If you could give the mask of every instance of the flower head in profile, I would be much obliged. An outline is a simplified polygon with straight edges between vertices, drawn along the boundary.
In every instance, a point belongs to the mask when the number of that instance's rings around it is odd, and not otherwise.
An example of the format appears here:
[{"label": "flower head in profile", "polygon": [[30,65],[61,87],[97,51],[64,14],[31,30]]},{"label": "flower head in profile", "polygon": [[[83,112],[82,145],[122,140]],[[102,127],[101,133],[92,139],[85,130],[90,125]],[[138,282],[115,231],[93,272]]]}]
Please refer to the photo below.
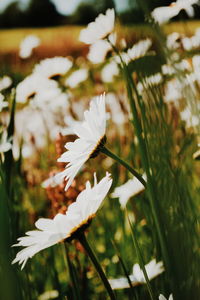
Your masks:
[{"label": "flower head in profile", "polygon": [[57,174],[55,177],[60,183],[63,179],[67,180],[67,184],[65,189],[67,190],[71,184],[74,178],[85,162],[90,158],[94,157],[98,154],[100,147],[104,146],[105,140],[106,121],[105,98],[105,93],[93,99],[90,104],[90,108],[84,112],[84,120],[81,124],[77,124],[74,128],[74,132],[78,137],[74,142],[70,142],[66,143],[65,148],[67,149],[58,160],[58,162],[68,163],[65,170]]},{"label": "flower head in profile", "polygon": [[72,66],[72,62],[67,58],[65,57],[61,57],[57,56],[59,57],[48,58],[43,60],[38,64],[35,67],[33,71],[34,73],[44,77],[45,78],[51,79],[51,78],[66,74]]},{"label": "flower head in profile", "polygon": [[105,14],[101,14],[96,18],[94,22],[89,23],[86,29],[82,29],[80,33],[79,40],[87,44],[92,44],[98,40],[106,38],[113,30],[114,29],[115,15],[114,9],[107,9],[106,13]]},{"label": "flower head in profile", "polygon": [[40,39],[35,35],[29,35],[25,37],[20,44],[20,48],[19,55],[21,58],[25,59],[31,56],[33,49],[39,46],[40,44]]},{"label": "flower head in profile", "polygon": [[[115,189],[111,196],[114,198],[118,198],[122,208],[126,208],[125,207],[129,199],[134,196],[138,194],[143,191],[145,189],[142,183],[135,177],[134,178],[127,181],[127,182],[120,186],[115,188]],[[144,175],[143,178],[146,179],[146,175]]]},{"label": "flower head in profile", "polygon": [[[145,265],[145,267],[149,280],[151,280],[158,276],[159,275],[164,271],[163,262],[161,262],[161,261],[157,263],[155,259],[154,259],[149,262],[149,263]],[[146,283],[146,281],[142,270],[139,265],[139,264],[135,263],[133,267],[133,271],[131,275],[129,275],[129,278],[133,286],[135,286]],[[122,277],[120,278],[114,279],[110,279],[109,281],[111,285],[112,289],[122,289],[129,288],[130,286],[127,278],[126,277]]]},{"label": "flower head in profile", "polygon": [[26,236],[18,238],[18,243],[12,246],[21,246],[26,248],[17,253],[16,257],[12,263],[17,263],[22,264],[22,270],[25,265],[28,259],[34,256],[34,255],[42,250],[65,240],[69,241],[77,237],[77,235],[89,225],[94,217],[97,211],[100,207],[110,188],[112,183],[109,172],[105,176],[101,181],[97,183],[96,175],[94,173],[94,186],[92,187],[89,181],[86,184],[86,188],[78,196],[75,202],[69,205],[67,212],[64,214],[58,214],[52,219],[44,218],[40,218],[35,224],[37,230],[27,232]]}]

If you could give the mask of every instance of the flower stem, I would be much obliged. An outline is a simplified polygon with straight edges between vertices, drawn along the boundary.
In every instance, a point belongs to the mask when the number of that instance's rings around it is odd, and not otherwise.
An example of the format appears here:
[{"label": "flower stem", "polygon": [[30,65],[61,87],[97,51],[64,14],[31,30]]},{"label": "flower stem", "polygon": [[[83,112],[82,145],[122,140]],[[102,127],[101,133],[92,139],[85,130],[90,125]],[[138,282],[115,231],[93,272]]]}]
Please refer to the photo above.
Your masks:
[{"label": "flower stem", "polygon": [[123,160],[115,154],[113,153],[104,146],[101,150],[101,152],[105,154],[113,159],[122,165],[131,173],[142,183],[145,188],[146,186],[146,182],[140,174],[128,164]]},{"label": "flower stem", "polygon": [[81,243],[91,260],[95,267],[95,268],[99,275],[109,295],[111,300],[116,300],[115,294],[114,293],[111,287],[103,270],[98,261],[89,244],[87,241],[86,237],[85,237],[84,233],[83,233],[78,236],[78,239],[80,243]]},{"label": "flower stem", "polygon": [[151,300],[153,300],[155,299],[148,276],[145,266],[145,265],[142,253],[136,236],[134,233],[132,224],[131,224],[127,211],[127,215],[129,223],[131,230],[133,241],[136,251],[139,261],[139,263],[142,269],[147,286],[147,287]]}]

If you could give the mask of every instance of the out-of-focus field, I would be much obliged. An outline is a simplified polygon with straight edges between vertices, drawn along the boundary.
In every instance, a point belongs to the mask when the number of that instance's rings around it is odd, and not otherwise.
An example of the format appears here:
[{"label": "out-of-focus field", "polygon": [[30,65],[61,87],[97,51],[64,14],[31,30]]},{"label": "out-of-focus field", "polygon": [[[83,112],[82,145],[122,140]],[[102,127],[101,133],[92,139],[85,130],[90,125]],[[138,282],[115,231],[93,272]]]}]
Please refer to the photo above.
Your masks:
[{"label": "out-of-focus field", "polygon": [[[63,54],[79,54],[79,51],[82,51],[87,47],[80,42],[78,39],[80,31],[83,28],[80,26],[58,26],[60,27],[38,28],[18,29],[0,30],[0,54],[10,53],[18,51],[21,40],[26,36],[30,34],[34,34],[38,36],[42,41],[42,45],[38,54],[42,55],[43,51],[48,49],[49,55],[54,54],[60,55]],[[152,28],[148,25],[144,25],[122,26],[117,25],[117,30],[118,34],[126,38],[128,37],[134,39],[140,38],[147,35],[153,36]],[[174,22],[165,26],[164,27],[164,31],[168,34],[175,31],[181,33],[186,33],[189,35],[193,34],[196,28],[200,26],[200,21],[191,21],[187,22]]]}]

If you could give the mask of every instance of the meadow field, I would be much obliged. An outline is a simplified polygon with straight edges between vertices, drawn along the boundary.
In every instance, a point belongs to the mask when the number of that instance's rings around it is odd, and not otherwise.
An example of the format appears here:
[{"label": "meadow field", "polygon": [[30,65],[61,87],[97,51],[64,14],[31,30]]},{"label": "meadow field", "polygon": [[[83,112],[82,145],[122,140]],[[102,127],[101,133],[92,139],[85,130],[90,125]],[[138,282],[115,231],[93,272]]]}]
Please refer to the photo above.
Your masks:
[{"label": "meadow field", "polygon": [[[161,27],[151,20],[150,24],[125,27],[118,23],[99,39],[95,35],[88,38],[85,34],[86,27],[66,26],[52,28],[0,30],[0,203],[0,300],[42,300],[55,299],[84,300],[125,299],[146,300],[198,300],[200,295],[199,211],[200,187],[200,52],[200,21],[172,22]],[[39,43],[26,58],[19,55],[21,42],[29,35],[38,37]]]}]

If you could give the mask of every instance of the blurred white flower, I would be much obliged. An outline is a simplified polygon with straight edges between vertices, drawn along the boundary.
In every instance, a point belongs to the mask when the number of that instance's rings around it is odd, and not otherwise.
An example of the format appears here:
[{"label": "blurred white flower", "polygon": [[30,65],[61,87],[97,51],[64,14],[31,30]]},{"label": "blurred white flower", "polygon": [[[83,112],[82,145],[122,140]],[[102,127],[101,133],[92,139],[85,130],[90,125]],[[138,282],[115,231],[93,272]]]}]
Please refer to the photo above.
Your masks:
[{"label": "blurred white flower", "polygon": [[144,39],[146,40],[142,40],[135,44],[134,44],[132,48],[128,49],[127,53],[131,60],[134,60],[144,56],[147,52],[151,46],[152,45],[152,41],[149,39]]},{"label": "blurred white flower", "polygon": [[166,102],[171,102],[176,103],[183,97],[182,92],[182,86],[177,78],[174,78],[174,79],[166,83],[164,93],[164,98]]},{"label": "blurred white flower", "polygon": [[[151,280],[158,276],[159,275],[164,272],[163,262],[159,261],[161,262],[156,263],[156,260],[154,259],[149,262],[149,263],[145,265],[145,267],[149,280]],[[133,286],[137,286],[137,285],[146,283],[146,281],[142,270],[139,265],[140,264],[135,264],[133,267],[133,271],[131,275],[129,275],[129,278]],[[122,278],[114,279],[109,279],[109,282],[113,290],[114,289],[121,289],[130,288],[130,286],[127,278],[125,277],[120,277]]]},{"label": "blurred white flower", "polygon": [[81,82],[85,81],[88,77],[88,70],[86,69],[80,69],[76,71],[74,71],[67,79],[66,78],[65,85],[71,87],[69,88],[74,88],[78,86]]},{"label": "blurred white flower", "polygon": [[103,82],[112,82],[114,78],[115,75],[116,77],[119,73],[119,68],[116,62],[115,61],[111,61],[111,62],[104,66],[104,67],[101,72],[101,78]]},{"label": "blurred white flower", "polygon": [[[123,52],[121,55],[122,58],[125,63],[128,64],[131,60],[135,60],[140,58],[146,55],[147,52],[151,46],[152,45],[152,41],[149,39],[144,39],[146,40],[142,40],[132,46],[132,48],[128,49],[127,52]],[[116,61],[120,64],[121,62],[120,58],[118,57],[119,56],[115,57]]]},{"label": "blurred white flower", "polygon": [[98,40],[102,39],[108,36],[113,30],[114,29],[115,15],[114,9],[107,9],[107,10],[104,16],[104,14],[100,14],[95,20],[95,21],[88,24],[87,28],[81,30],[79,38],[79,40],[87,44],[92,44]]},{"label": "blurred white flower", "polygon": [[159,296],[159,300],[173,300],[173,296],[171,293],[168,299],[166,298],[161,294]]},{"label": "blurred white flower", "polygon": [[200,121],[199,117],[196,116],[198,115],[193,115],[190,109],[188,108],[190,107],[186,107],[180,114],[182,120],[186,122],[186,126],[189,127],[194,127],[198,126]]},{"label": "blurred white flower", "polygon": [[53,188],[57,186],[58,184],[55,180],[55,178],[53,174],[52,176],[51,176],[42,182],[41,186],[44,188],[52,187]]},{"label": "blurred white flower", "polygon": [[33,97],[39,92],[42,90],[46,90],[50,89],[55,88],[57,87],[57,83],[56,81],[45,78],[38,74],[32,74],[24,79],[23,81],[19,83],[16,89],[16,101],[20,103],[24,103],[26,102]]},{"label": "blurred white flower", "polygon": [[137,85],[138,92],[141,93],[143,92],[144,88],[147,89],[151,86],[155,86],[161,84],[163,80],[162,74],[158,73],[155,74],[148,77],[144,77],[141,83],[140,81]]},{"label": "blurred white flower", "polygon": [[33,49],[39,46],[40,44],[40,40],[37,36],[33,35],[29,35],[25,37],[20,44],[20,48],[19,55],[21,58],[25,59],[31,56]]},{"label": "blurred white flower", "polygon": [[193,17],[194,15],[194,8],[191,6],[194,4],[198,4],[199,0],[177,0],[176,2],[172,2],[169,6],[159,7],[155,8],[152,12],[151,14],[154,19],[160,24],[162,24],[169,21],[172,18],[179,14],[181,10],[185,10],[189,17]]},{"label": "blurred white flower", "polygon": [[100,207],[110,188],[112,183],[112,180],[108,172],[105,177],[98,183],[97,182],[96,176],[94,173],[94,185],[92,188],[89,181],[87,181],[85,190],[82,191],[78,196],[75,202],[69,205],[66,213],[62,214],[58,213],[53,219],[44,218],[40,218],[35,224],[36,228],[40,230],[28,231],[25,237],[18,238],[18,243],[12,246],[21,246],[26,248],[18,252],[12,263],[17,263],[22,264],[21,270],[23,269],[28,259],[32,257],[37,253],[44,249],[63,241],[69,238],[73,238],[75,233],[82,228],[84,230],[86,226],[88,226],[95,215],[97,211]]},{"label": "blurred white flower", "polygon": [[56,112],[61,110],[66,113],[67,108],[69,107],[68,94],[62,92],[62,90],[56,86],[55,87],[47,88],[42,89],[38,91],[38,92],[35,96],[32,101],[32,104],[37,107],[38,107],[43,110],[50,110],[55,113]]},{"label": "blurred white flower", "polygon": [[[101,63],[104,61],[107,54],[112,48],[111,44],[108,41],[104,40],[98,40],[90,46],[88,55],[87,56],[88,60],[95,64]],[[116,34],[110,34],[108,38],[113,45],[115,45],[116,41]]]},{"label": "blurred white flower", "polygon": [[111,116],[112,120],[115,124],[120,125],[124,124],[126,121],[126,117],[124,113],[121,108],[119,101],[117,99],[115,94],[113,93],[108,93],[106,96],[106,102],[109,107],[111,112]]},{"label": "blurred white flower", "polygon": [[68,58],[64,57],[61,57],[57,56],[59,57],[47,58],[43,60],[38,64],[35,67],[33,71],[33,73],[34,73],[43,77],[46,78],[50,79],[54,77],[66,74],[70,69],[72,67],[72,63]]},{"label": "blurred white flower", "polygon": [[200,33],[199,28],[197,31],[196,29],[195,35],[194,35],[191,37],[185,37],[181,39],[184,50],[189,51],[191,51],[192,50],[200,47]]},{"label": "blurred white flower", "polygon": [[166,64],[162,65],[162,73],[165,75],[172,75],[179,72],[190,71],[191,69],[191,67],[189,63],[186,59],[184,59],[179,62],[171,64]]},{"label": "blurred white flower", "polygon": [[1,133],[0,144],[0,154],[4,153],[8,151],[12,148],[12,144],[11,143],[7,138],[7,131],[5,130]]},{"label": "blurred white flower", "polygon": [[59,128],[56,123],[55,114],[48,110],[43,111],[33,107],[30,105],[20,110],[16,111],[15,118],[15,127],[14,144],[14,148],[13,150],[15,159],[19,156],[19,147],[23,141],[22,152],[23,157],[30,157],[35,151],[43,149],[47,142],[47,137],[52,140],[54,140],[59,132]]},{"label": "blurred white flower", "polygon": [[[127,182],[120,186],[115,188],[115,189],[111,195],[114,198],[118,198],[122,208],[124,209],[126,205],[128,200],[132,197],[140,193],[140,192],[144,191],[145,188],[141,182],[135,177],[134,178],[127,181]],[[143,178],[146,179],[146,175],[143,175]]]},{"label": "blurred white flower", "polygon": [[3,76],[0,80],[0,91],[4,90],[5,89],[6,89],[11,86],[12,82],[12,79],[8,76]]},{"label": "blurred white flower", "polygon": [[60,182],[64,179],[67,180],[67,184],[65,188],[67,190],[71,184],[74,178],[80,169],[83,165],[90,157],[94,157],[97,153],[98,147],[104,143],[105,138],[106,122],[105,99],[105,94],[97,97],[90,102],[90,109],[84,112],[84,120],[81,125],[74,126],[74,133],[79,137],[73,142],[66,143],[65,147],[67,150],[57,161],[67,163],[65,170],[55,176],[56,180]]},{"label": "blurred white flower", "polygon": [[175,49],[179,48],[180,44],[180,41],[177,40],[180,39],[180,33],[174,32],[168,35],[167,36],[166,44],[169,49],[171,50],[175,50]]},{"label": "blurred white flower", "polygon": [[38,300],[47,300],[54,299],[59,297],[59,292],[56,290],[49,290],[51,291],[47,291],[42,294],[38,297]]},{"label": "blurred white flower", "polygon": [[8,107],[8,102],[6,101],[4,101],[4,97],[0,92],[0,112],[4,109],[2,108]]}]

